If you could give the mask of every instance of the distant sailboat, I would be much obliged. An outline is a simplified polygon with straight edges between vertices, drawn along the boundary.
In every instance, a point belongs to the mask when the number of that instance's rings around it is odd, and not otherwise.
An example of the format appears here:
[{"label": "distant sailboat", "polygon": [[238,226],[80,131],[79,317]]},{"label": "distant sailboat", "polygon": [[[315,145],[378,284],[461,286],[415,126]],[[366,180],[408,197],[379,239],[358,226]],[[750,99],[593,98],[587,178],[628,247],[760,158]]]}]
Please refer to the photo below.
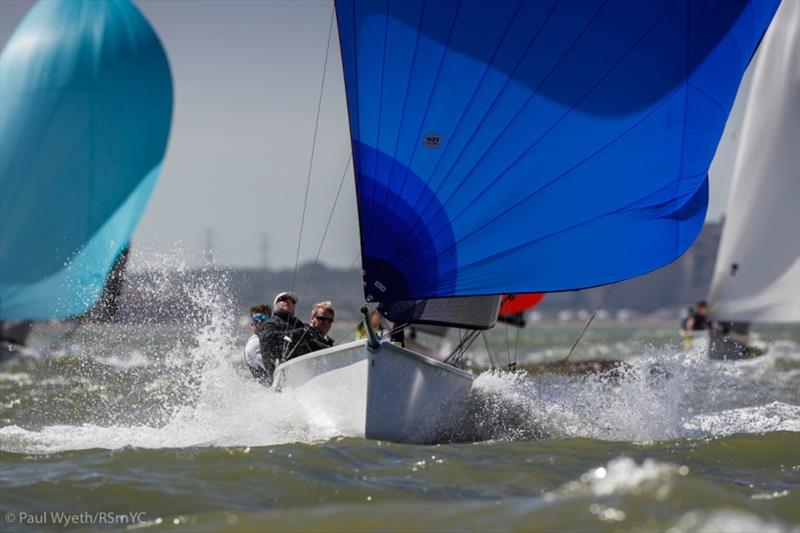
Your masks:
[{"label": "distant sailboat", "polygon": [[0,320],[5,324],[72,317],[89,311],[101,296],[114,266],[123,263],[131,235],[147,204],[161,168],[170,127],[173,101],[171,75],[165,52],[155,32],[135,6],[129,0],[76,0],[68,1],[41,1],[35,5],[18,27],[0,55],[0,253]]},{"label": "distant sailboat", "polygon": [[474,376],[452,366],[479,332],[496,324],[501,294],[572,290],[606,284],[644,274],[675,260],[693,243],[704,221],[707,204],[707,172],[747,63],[773,15],[779,0],[705,2],[660,0],[486,2],[469,0],[382,2],[344,0],[335,2],[346,87],[358,201],[365,297],[395,323],[429,323],[471,330],[462,343],[443,363],[375,337],[327,349],[285,362],[276,369],[277,387],[299,391],[309,408],[347,435],[406,442],[434,442],[451,436],[470,393]]},{"label": "distant sailboat", "polygon": [[783,1],[753,60],[753,79],[747,101],[733,172],[732,183],[720,247],[709,297],[711,315],[717,325],[711,332],[709,348],[711,357],[717,359],[737,359],[747,356],[747,334],[751,323],[800,323],[800,3]]}]

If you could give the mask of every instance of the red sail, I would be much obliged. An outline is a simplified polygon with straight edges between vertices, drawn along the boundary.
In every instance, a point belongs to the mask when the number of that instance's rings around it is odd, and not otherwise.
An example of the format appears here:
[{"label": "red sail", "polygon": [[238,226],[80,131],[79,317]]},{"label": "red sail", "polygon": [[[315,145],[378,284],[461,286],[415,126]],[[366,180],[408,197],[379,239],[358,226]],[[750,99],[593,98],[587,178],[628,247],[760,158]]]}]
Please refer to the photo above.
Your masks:
[{"label": "red sail", "polygon": [[510,294],[504,295],[500,309],[499,314],[501,317],[513,315],[523,312],[535,306],[543,299],[544,295],[543,293],[529,293],[525,294]]}]

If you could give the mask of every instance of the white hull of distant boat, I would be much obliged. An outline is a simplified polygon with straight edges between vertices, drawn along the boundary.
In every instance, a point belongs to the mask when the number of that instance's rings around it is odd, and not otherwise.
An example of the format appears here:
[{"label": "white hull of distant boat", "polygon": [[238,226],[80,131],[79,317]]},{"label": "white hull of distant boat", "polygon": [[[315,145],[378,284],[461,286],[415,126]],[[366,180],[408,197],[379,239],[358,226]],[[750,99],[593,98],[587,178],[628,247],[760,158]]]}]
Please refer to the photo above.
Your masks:
[{"label": "white hull of distant boat", "polygon": [[331,427],[340,435],[407,443],[432,443],[447,440],[461,423],[474,379],[470,373],[384,341],[375,349],[370,348],[365,341],[356,341],[306,355],[282,364],[276,369],[275,386],[280,390],[299,394],[305,406],[316,421]]}]

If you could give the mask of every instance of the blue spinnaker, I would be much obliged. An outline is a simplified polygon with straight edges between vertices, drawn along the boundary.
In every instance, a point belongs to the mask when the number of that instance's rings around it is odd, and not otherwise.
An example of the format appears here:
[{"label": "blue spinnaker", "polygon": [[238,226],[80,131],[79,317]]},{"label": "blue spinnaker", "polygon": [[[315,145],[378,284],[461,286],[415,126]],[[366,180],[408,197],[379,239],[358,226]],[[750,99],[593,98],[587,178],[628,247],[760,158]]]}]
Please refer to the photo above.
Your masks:
[{"label": "blue spinnaker", "polygon": [[708,192],[707,173],[744,71],[780,0],[500,0],[336,0],[355,166],[367,298],[385,301],[454,296],[570,290],[611,283],[650,272],[676,259],[693,243],[704,221]]},{"label": "blue spinnaker", "polygon": [[41,1],[35,5],[14,33],[0,56],[0,247],[0,320],[64,318],[82,313],[93,307],[119,254],[128,243],[154,187],[166,149],[171,120],[173,100],[171,75],[165,52],[152,27],[129,0],[96,0]]}]

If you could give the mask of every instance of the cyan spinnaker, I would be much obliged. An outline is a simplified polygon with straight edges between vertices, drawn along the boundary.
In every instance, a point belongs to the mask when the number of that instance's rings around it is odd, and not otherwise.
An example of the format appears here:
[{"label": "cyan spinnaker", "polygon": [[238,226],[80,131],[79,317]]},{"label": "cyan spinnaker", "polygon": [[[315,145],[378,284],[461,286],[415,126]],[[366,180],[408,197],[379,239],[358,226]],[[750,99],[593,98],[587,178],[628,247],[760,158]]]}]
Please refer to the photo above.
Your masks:
[{"label": "cyan spinnaker", "polygon": [[366,297],[371,300],[390,301],[457,296],[560,291],[602,285],[644,274],[675,260],[693,243],[704,221],[708,191],[707,173],[745,69],[780,0],[504,0],[493,2],[478,0],[337,0],[336,5],[355,164]]},{"label": "cyan spinnaker", "polygon": [[154,30],[130,0],[75,0],[67,1],[39,1],[19,25],[0,56],[0,265],[0,320],[30,320],[71,317],[93,307],[114,264],[127,245],[155,185],[165,153],[171,121],[173,101],[172,81],[166,54]]}]

